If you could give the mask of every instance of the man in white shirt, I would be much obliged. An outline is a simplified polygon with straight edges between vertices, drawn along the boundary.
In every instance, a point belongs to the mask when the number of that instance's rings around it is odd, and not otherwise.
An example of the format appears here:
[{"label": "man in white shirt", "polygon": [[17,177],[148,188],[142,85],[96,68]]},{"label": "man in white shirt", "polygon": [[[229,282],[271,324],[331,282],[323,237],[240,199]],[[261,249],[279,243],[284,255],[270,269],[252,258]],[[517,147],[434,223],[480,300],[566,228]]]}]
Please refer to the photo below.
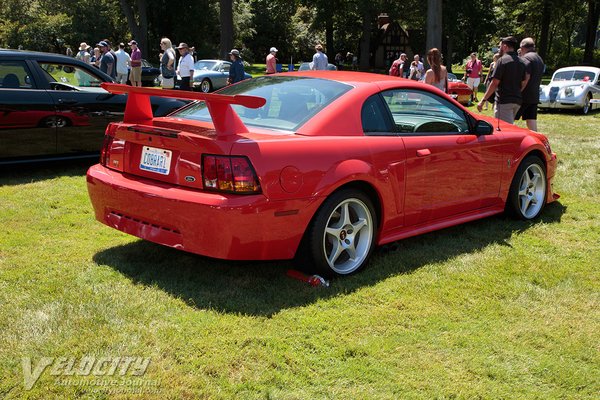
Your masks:
[{"label": "man in white shirt", "polygon": [[189,52],[189,48],[187,44],[182,42],[177,48],[180,54],[180,57],[177,70],[177,74],[181,77],[180,90],[191,90],[190,81],[193,77],[194,71],[194,62],[192,57]]},{"label": "man in white shirt", "polygon": [[116,64],[117,73],[116,80],[117,83],[126,84],[127,82],[129,72],[128,67],[130,61],[130,57],[128,53],[124,49],[124,43],[119,43],[119,50],[115,52],[117,57]]},{"label": "man in white shirt", "polygon": [[319,44],[315,46],[315,48],[316,52],[313,57],[313,61],[311,65],[311,69],[314,70],[327,70],[328,64],[328,59],[327,55],[323,53],[323,48],[321,44]]}]

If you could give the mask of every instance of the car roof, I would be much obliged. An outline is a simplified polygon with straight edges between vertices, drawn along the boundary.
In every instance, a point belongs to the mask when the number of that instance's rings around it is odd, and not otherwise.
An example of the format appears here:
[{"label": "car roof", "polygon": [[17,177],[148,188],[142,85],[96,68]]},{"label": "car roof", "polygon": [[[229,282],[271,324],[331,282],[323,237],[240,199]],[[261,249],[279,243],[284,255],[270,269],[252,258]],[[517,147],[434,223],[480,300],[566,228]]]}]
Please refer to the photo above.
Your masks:
[{"label": "car roof", "polygon": [[323,79],[349,84],[356,87],[363,86],[377,85],[381,88],[396,86],[401,82],[403,87],[422,87],[423,83],[417,82],[413,80],[406,79],[388,75],[372,73],[350,71],[314,70],[305,70],[307,71],[288,72],[276,74],[280,76],[305,77]]},{"label": "car roof", "polygon": [[576,70],[589,72],[596,73],[600,73],[600,68],[588,66],[571,66],[567,67],[564,67],[556,70],[555,73],[558,72],[571,71]]},{"label": "car roof", "polygon": [[75,58],[64,55],[53,53],[41,52],[24,50],[4,49],[0,49],[0,56],[7,58],[30,59],[34,59],[38,60],[41,59],[58,62],[73,61]]}]

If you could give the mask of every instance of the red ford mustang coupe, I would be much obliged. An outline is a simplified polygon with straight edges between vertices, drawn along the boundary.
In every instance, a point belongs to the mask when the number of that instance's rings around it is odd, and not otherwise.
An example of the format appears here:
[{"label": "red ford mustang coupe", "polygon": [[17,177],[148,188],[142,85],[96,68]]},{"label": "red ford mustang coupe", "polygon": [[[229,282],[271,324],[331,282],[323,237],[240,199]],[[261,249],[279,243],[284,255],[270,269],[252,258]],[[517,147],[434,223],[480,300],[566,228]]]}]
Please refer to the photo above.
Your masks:
[{"label": "red ford mustang coupe", "polygon": [[[551,189],[557,161],[546,136],[487,117],[472,114],[434,86],[386,76],[352,72],[313,71],[266,76],[238,83],[211,94],[129,87],[115,84],[103,84],[108,91],[129,94],[124,121],[108,125],[100,162],[87,172],[88,191],[98,220],[111,227],[156,243],[215,258],[237,260],[297,259],[314,271],[328,276],[350,274],[364,267],[374,246],[504,212],[506,208],[521,219],[537,218],[546,203],[558,198]],[[197,100],[167,117],[153,118],[149,95]]]}]

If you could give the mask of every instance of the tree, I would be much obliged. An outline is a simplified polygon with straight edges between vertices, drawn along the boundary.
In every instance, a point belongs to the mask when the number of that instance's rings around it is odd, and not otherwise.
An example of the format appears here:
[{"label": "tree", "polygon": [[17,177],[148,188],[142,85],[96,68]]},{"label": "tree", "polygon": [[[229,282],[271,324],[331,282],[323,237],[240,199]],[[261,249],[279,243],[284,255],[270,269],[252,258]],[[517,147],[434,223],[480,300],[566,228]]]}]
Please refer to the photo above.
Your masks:
[{"label": "tree", "polygon": [[143,54],[149,54],[148,37],[148,29],[147,6],[146,0],[119,0],[121,8],[126,17],[129,29],[136,41]]},{"label": "tree", "polygon": [[220,4],[219,12],[220,30],[221,34],[220,39],[219,53],[220,57],[224,59],[227,57],[227,53],[232,49],[234,41],[233,30],[233,0],[219,0],[219,6]]},{"label": "tree", "polygon": [[588,5],[588,9],[586,29],[586,34],[585,49],[583,59],[583,63],[592,65],[596,38],[596,33],[598,28],[598,24],[600,19],[600,0],[587,0]]}]

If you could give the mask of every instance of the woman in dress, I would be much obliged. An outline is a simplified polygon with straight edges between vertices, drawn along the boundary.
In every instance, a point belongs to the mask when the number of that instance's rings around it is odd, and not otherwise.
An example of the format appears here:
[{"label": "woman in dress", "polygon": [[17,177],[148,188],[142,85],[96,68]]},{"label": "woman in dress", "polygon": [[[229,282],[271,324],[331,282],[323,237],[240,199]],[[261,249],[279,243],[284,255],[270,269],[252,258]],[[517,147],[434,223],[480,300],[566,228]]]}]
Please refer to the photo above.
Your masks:
[{"label": "woman in dress", "polygon": [[[495,53],[493,57],[493,61],[490,65],[489,70],[484,83],[487,91],[487,89],[491,83],[492,81],[495,68],[496,64],[497,61],[500,56],[499,53]],[[488,110],[488,100],[484,101],[484,110]]]},{"label": "woman in dress", "polygon": [[441,52],[437,48],[433,48],[428,51],[427,55],[427,59],[430,66],[430,69],[426,71],[425,78],[425,83],[430,84],[447,93],[448,83],[448,79],[447,70],[445,66],[441,65],[442,61]]}]

